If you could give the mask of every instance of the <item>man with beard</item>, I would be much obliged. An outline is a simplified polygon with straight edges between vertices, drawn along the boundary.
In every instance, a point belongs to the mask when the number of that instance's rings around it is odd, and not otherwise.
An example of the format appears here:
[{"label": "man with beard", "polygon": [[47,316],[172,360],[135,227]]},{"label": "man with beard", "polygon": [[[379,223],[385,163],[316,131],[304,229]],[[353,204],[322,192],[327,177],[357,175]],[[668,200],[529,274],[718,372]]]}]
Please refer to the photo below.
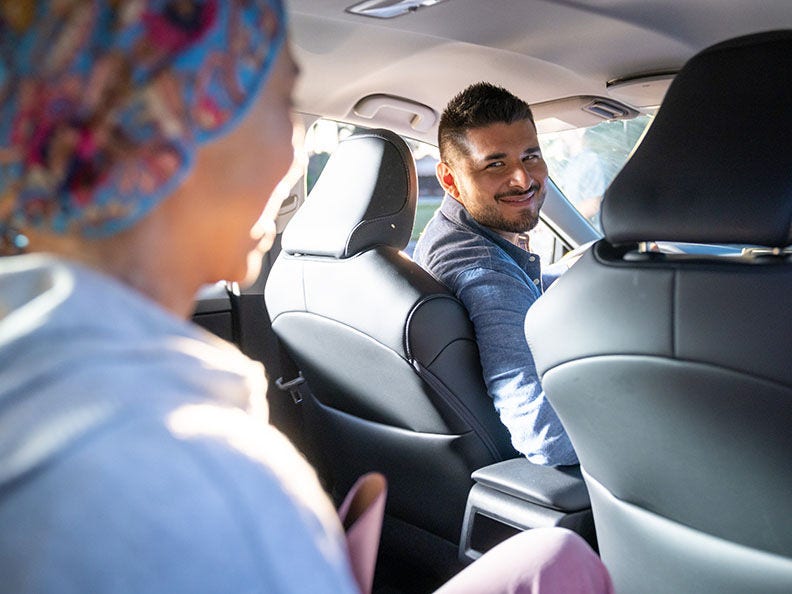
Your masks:
[{"label": "man with beard", "polygon": [[539,256],[528,251],[527,232],[536,226],[545,196],[548,171],[542,156],[530,107],[523,101],[504,89],[487,83],[477,83],[467,88],[450,101],[440,120],[438,138],[441,160],[437,166],[437,177],[446,194],[441,206],[427,226],[416,246],[414,260],[453,291],[466,307],[475,328],[485,382],[503,423],[510,431],[513,445],[533,463],[552,466],[576,464],[577,458],[563,427],[543,392],[523,330],[526,312],[548,285],[542,279]]}]

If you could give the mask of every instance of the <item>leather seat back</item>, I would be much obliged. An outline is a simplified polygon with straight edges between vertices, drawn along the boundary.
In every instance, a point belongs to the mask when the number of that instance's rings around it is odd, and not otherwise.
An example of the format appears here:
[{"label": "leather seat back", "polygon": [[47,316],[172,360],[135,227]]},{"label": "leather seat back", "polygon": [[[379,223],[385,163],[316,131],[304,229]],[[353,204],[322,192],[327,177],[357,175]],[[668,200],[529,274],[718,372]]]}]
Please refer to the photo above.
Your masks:
[{"label": "leather seat back", "polygon": [[[750,36],[715,45],[692,58],[677,76],[643,142],[606,193],[601,214],[605,235],[528,313],[525,329],[548,397],[561,418],[578,453],[590,493],[601,554],[613,576],[617,592],[792,592],[792,365],[792,318],[788,303],[792,290],[792,262],[782,249],[792,244],[792,91],[792,30]],[[637,251],[638,243],[655,241],[758,245],[766,248],[764,256],[714,257]]]},{"label": "leather seat back", "polygon": [[372,470],[383,472],[389,480],[388,515],[451,543],[458,542],[473,470],[517,455],[484,387],[473,329],[462,303],[401,252],[409,240],[415,215],[417,188],[415,165],[405,141],[387,130],[374,130],[345,139],[336,149],[303,207],[284,230],[281,252],[268,278],[265,297],[273,328],[306,377],[313,395],[304,407],[322,476],[337,495],[342,495],[362,473]]}]

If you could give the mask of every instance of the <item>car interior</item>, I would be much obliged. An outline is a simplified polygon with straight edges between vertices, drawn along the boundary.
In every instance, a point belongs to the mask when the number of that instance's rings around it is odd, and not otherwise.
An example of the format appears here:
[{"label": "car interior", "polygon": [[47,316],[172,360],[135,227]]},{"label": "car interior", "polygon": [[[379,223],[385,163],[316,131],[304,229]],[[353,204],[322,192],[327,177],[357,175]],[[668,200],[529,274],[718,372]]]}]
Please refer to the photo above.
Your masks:
[{"label": "car interior", "polygon": [[[577,484],[581,501],[565,506],[554,484],[545,491],[539,483],[566,471],[540,467],[534,480],[506,496],[514,473],[490,466],[519,457],[486,392],[471,322],[459,301],[427,272],[401,254],[410,237],[417,195],[415,166],[406,143],[393,132],[377,129],[353,136],[342,142],[327,164],[310,197],[283,233],[282,250],[270,273],[264,296],[274,331],[303,374],[310,388],[302,402],[305,433],[311,440],[314,459],[338,500],[364,472],[380,471],[390,478],[385,550],[399,550],[396,541],[424,544],[421,556],[447,557],[449,571],[459,563],[455,559],[473,472],[487,470],[485,485],[525,510],[511,518],[514,523],[531,514],[524,527],[540,525],[592,526],[581,478],[562,475]],[[477,540],[482,529],[469,526]]]},{"label": "car interior", "polygon": [[[792,150],[785,136],[792,126],[792,5],[786,0],[593,1],[355,0],[291,0],[291,41],[302,72],[295,99],[296,116],[305,127],[306,160],[302,179],[289,192],[278,218],[279,235],[257,281],[249,287],[220,283],[199,293],[193,319],[266,365],[271,421],[300,448],[337,504],[360,475],[373,469],[386,475],[389,490],[374,592],[428,592],[513,533],[541,526],[562,526],[578,532],[601,554],[619,592],[792,592],[792,476],[789,471],[792,377],[784,359],[792,349],[792,329],[784,295],[792,286]],[[434,180],[437,124],[446,102],[472,82],[499,83],[531,104],[550,176],[542,220],[530,239],[545,264],[569,268],[528,313],[529,342],[549,398],[569,433],[582,465],[556,468],[533,465],[513,449],[484,386],[473,329],[461,302],[410,259],[411,247],[442,197]]]}]

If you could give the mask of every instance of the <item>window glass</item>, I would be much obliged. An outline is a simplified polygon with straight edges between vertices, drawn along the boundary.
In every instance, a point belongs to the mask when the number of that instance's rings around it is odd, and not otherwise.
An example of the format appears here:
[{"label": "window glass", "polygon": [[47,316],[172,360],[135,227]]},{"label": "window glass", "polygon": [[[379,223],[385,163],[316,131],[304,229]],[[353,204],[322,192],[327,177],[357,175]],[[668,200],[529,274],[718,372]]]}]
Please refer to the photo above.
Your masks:
[{"label": "window glass", "polygon": [[306,194],[310,193],[330,156],[341,141],[358,131],[362,131],[365,129],[328,120],[318,119],[307,132],[304,147],[308,156],[308,162],[306,176]]},{"label": "window glass", "polygon": [[[540,143],[552,179],[570,201],[595,227],[599,229],[599,207],[604,190],[622,166],[651,120],[651,116],[642,116],[631,120],[604,122],[592,127],[553,133],[540,133]],[[405,250],[410,255],[421,232],[442,201],[443,192],[435,175],[435,168],[439,158],[437,148],[429,144],[405,138],[416,161],[419,191],[416,219],[410,243]],[[305,144],[308,152],[307,191],[311,190],[328,159],[340,141],[349,136],[366,129],[321,118],[308,131]],[[531,233],[531,249],[540,255],[544,262],[552,262],[559,257],[557,237],[542,221]]]},{"label": "window glass", "polygon": [[591,127],[538,135],[542,152],[552,179],[570,201],[591,224],[601,231],[599,220],[600,205],[604,191],[622,167],[651,121],[652,116],[640,116],[633,119],[604,122]]}]

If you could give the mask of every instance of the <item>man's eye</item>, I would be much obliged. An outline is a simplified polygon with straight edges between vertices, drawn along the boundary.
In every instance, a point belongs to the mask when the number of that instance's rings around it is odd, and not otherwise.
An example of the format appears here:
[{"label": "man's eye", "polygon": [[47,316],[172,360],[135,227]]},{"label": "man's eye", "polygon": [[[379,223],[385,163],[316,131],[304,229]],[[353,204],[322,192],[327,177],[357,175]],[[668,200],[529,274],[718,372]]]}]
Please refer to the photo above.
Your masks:
[{"label": "man's eye", "polygon": [[495,162],[494,162],[487,164],[485,168],[489,169],[494,168],[501,167],[503,164],[503,162],[499,161]]},{"label": "man's eye", "polygon": [[524,160],[528,161],[537,160],[541,158],[541,155],[537,154],[529,154],[524,157]]}]

